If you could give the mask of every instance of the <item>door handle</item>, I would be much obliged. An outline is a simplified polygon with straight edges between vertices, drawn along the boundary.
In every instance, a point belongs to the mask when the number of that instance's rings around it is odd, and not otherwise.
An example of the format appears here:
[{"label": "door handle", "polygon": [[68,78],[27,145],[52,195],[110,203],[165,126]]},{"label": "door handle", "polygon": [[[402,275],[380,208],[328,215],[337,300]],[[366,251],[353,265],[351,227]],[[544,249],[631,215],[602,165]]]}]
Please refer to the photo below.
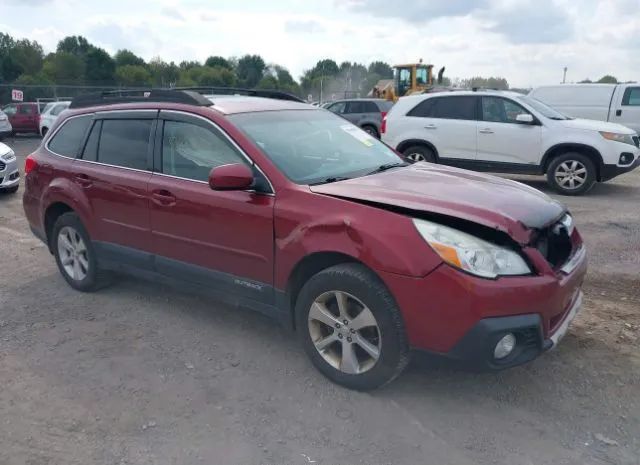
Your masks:
[{"label": "door handle", "polygon": [[427,125],[423,127],[426,129],[437,129],[437,126],[434,124],[427,124]]},{"label": "door handle", "polygon": [[83,187],[89,187],[92,185],[92,181],[90,177],[87,175],[83,173],[77,173],[74,175],[74,179],[76,183]]},{"label": "door handle", "polygon": [[492,134],[494,133],[491,129],[487,128],[483,128],[485,129],[480,129],[479,132],[483,134]]},{"label": "door handle", "polygon": [[622,111],[623,110],[619,109],[617,110],[616,111],[616,116],[621,116],[622,112]]},{"label": "door handle", "polygon": [[176,202],[176,197],[172,193],[167,190],[163,189],[153,190],[151,195],[152,199],[156,204],[164,206],[173,206]]}]

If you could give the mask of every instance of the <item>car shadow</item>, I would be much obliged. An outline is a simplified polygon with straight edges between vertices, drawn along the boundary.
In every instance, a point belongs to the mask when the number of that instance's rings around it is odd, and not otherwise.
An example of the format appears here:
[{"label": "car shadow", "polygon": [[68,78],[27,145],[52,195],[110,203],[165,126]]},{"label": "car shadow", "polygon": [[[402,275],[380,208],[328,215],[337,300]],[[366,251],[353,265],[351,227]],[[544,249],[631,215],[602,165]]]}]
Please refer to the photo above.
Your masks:
[{"label": "car shadow", "polygon": [[[621,184],[610,181],[611,182],[597,183],[582,197],[600,197],[616,195],[622,196],[638,192],[638,188],[630,185]],[[570,198],[573,196],[567,196],[559,194],[549,187],[545,179],[541,178],[539,179],[512,177],[505,178],[522,183],[548,194],[561,198]]]}]

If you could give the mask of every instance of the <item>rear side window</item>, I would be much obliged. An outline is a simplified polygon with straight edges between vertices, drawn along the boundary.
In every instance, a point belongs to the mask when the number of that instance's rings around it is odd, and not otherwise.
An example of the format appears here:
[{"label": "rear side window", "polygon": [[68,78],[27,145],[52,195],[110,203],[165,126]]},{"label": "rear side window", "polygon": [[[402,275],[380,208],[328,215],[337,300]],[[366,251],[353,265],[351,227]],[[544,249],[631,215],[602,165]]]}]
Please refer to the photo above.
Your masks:
[{"label": "rear side window", "polygon": [[347,103],[347,107],[346,114],[365,113],[366,111],[364,103],[365,102],[354,101],[352,101]]},{"label": "rear side window", "polygon": [[623,97],[622,105],[629,106],[640,106],[640,87],[630,87],[625,90]]},{"label": "rear side window", "polygon": [[151,132],[152,120],[138,120],[134,119],[110,120],[102,120],[102,127],[98,149],[98,162],[110,165],[141,170],[148,169],[147,162],[150,138]]},{"label": "rear side window", "polygon": [[364,110],[364,112],[369,113],[377,113],[381,112],[377,105],[373,102],[367,101],[368,102],[363,102]]},{"label": "rear side window", "polygon": [[432,98],[424,100],[417,105],[410,111],[407,114],[407,116],[420,117],[433,117],[434,115],[433,111],[435,104],[434,106],[435,99]]},{"label": "rear side window", "polygon": [[59,155],[74,158],[77,156],[84,138],[93,116],[87,115],[68,119],[54,135],[48,146],[49,150]]},{"label": "rear side window", "polygon": [[476,97],[470,96],[460,96],[458,97],[445,97],[432,99],[434,100],[433,118],[463,120],[476,120]]}]

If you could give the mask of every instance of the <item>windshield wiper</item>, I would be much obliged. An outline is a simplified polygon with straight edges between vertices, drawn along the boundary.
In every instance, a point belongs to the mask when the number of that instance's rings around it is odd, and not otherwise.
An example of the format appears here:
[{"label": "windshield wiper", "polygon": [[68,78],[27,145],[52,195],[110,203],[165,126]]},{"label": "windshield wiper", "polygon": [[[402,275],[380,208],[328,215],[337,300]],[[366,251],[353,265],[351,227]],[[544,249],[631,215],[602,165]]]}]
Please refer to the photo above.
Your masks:
[{"label": "windshield wiper", "polygon": [[308,184],[310,185],[316,185],[330,183],[352,179],[349,177],[340,176],[337,176],[333,177],[329,177],[319,181]]},{"label": "windshield wiper", "polygon": [[374,170],[366,174],[369,175],[382,172],[397,167],[408,166],[408,164],[404,162],[396,162],[392,163],[389,163],[381,165]]}]

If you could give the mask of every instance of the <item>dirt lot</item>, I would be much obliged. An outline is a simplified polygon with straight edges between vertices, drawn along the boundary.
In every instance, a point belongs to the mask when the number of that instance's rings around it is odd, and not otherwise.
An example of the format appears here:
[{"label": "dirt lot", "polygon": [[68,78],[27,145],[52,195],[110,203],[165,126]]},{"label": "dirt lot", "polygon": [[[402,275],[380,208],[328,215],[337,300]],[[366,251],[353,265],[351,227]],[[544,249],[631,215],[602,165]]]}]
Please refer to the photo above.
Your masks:
[{"label": "dirt lot", "polygon": [[[357,394],[332,385],[313,369],[291,335],[260,315],[145,282],[122,278],[113,286],[95,294],[80,294],[66,285],[44,246],[30,234],[22,212],[21,193],[0,197],[0,464],[12,464],[223,464],[227,465],[350,464],[512,464],[640,464],[640,170],[596,187],[586,198],[565,198],[589,247],[590,263],[584,310],[559,348],[528,365],[496,374],[474,374],[431,362],[414,363],[400,379],[382,390]],[[10,141],[21,160],[40,142],[32,137]],[[527,179],[534,187],[546,189],[541,180]]]}]

